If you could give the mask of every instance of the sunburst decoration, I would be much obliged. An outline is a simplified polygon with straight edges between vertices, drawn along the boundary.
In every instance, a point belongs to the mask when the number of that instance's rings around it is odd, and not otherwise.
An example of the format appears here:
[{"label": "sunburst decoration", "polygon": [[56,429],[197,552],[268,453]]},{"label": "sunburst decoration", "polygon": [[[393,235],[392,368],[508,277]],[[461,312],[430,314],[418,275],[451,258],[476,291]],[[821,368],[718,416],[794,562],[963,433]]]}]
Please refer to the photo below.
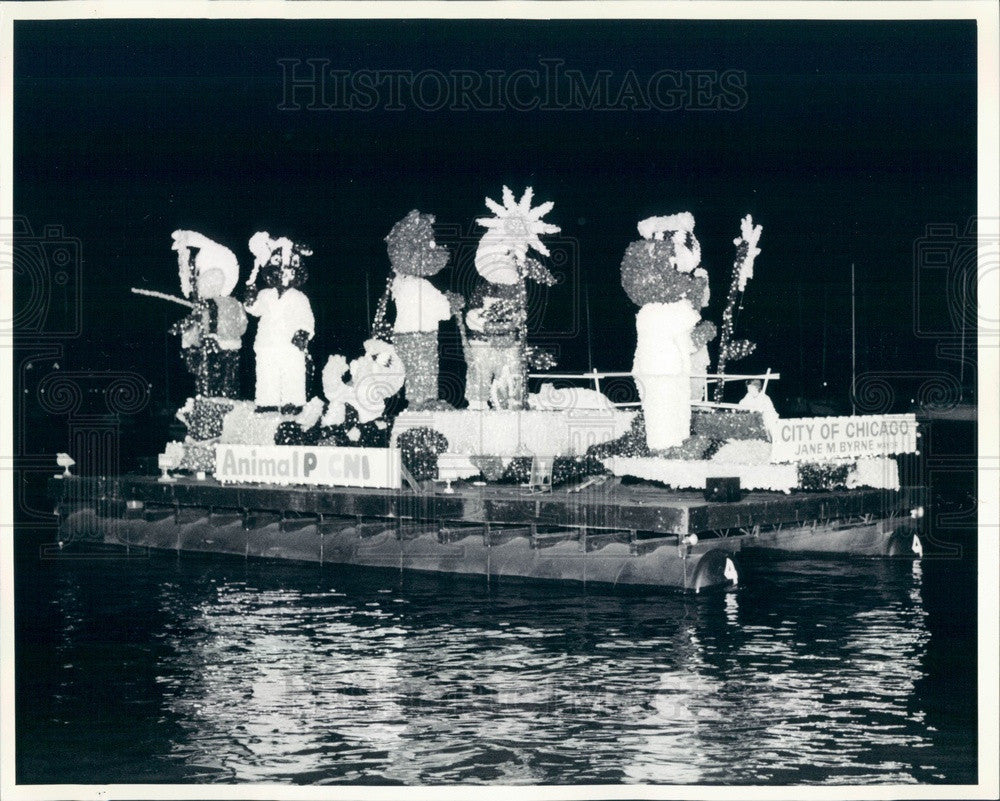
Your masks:
[{"label": "sunburst decoration", "polygon": [[491,217],[478,218],[476,223],[489,229],[486,236],[501,243],[521,264],[526,257],[528,250],[532,249],[545,256],[549,256],[550,252],[540,239],[540,235],[561,232],[560,227],[541,220],[555,206],[551,200],[532,209],[533,187],[526,188],[520,200],[516,200],[512,191],[507,185],[503,186],[502,205],[487,197],[485,203],[495,216]]}]

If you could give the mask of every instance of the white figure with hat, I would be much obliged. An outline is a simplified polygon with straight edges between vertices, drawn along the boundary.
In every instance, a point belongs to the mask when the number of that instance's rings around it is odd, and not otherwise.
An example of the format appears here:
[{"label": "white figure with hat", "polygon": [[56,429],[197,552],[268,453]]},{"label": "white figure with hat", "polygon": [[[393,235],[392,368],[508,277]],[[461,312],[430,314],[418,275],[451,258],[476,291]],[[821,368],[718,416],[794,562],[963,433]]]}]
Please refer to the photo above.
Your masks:
[{"label": "white figure with hat", "polygon": [[[247,282],[246,311],[259,318],[254,347],[256,358],[256,384],[255,401],[258,411],[275,411],[297,414],[306,402],[307,367],[312,366],[307,347],[314,334],[314,318],[308,298],[298,289],[308,279],[303,257],[311,255],[311,250],[285,237],[274,239],[266,232],[257,232],[250,240],[248,245],[255,258],[253,271]],[[266,287],[258,290],[256,283],[260,276]]]}]

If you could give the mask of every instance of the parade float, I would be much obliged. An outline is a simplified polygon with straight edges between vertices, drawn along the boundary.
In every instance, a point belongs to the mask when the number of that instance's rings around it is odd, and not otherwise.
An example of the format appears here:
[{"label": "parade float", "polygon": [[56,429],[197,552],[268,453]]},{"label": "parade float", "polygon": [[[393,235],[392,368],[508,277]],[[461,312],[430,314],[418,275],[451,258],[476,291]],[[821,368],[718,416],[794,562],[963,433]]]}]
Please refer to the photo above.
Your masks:
[{"label": "parade float", "polygon": [[[434,216],[414,209],[385,236],[390,269],[368,338],[356,354],[329,354],[319,372],[310,345],[316,329],[306,289],[308,246],[259,231],[247,243],[254,261],[240,299],[232,297],[241,273],[233,251],[193,231],[174,232],[182,297],[134,289],[191,309],[174,327],[195,390],[176,413],[187,435],[164,445],[158,475],[56,476],[50,482],[63,541],[94,540],[122,547],[193,551],[480,575],[700,589],[738,585],[741,555],[772,551],[919,557],[922,491],[900,483],[899,458],[918,452],[918,428],[913,414],[781,419],[767,392],[779,374],[727,374],[728,366],[753,352],[754,344],[735,337],[733,311],[751,279],[762,231],[749,215],[741,221],[730,285],[719,326],[703,317],[711,299],[693,216],[686,212],[642,220],[621,261],[621,286],[636,308],[637,343],[629,372],[556,373],[553,356],[529,342],[528,282],[552,288],[557,281],[543,260],[550,255],[542,237],[560,230],[544,219],[554,204],[535,205],[530,187],[518,198],[505,186],[501,202],[489,199],[474,260],[477,284],[467,298],[431,281],[448,267],[452,255],[435,241]],[[464,400],[456,405],[438,396],[438,326],[453,319],[457,327],[466,364]],[[237,380],[244,337],[254,319],[255,380],[253,398],[241,395]],[[638,402],[614,402],[600,391],[602,380],[634,380]],[[746,390],[737,404],[724,402],[724,388],[734,381]],[[716,341],[717,369],[709,373],[709,346]]]}]

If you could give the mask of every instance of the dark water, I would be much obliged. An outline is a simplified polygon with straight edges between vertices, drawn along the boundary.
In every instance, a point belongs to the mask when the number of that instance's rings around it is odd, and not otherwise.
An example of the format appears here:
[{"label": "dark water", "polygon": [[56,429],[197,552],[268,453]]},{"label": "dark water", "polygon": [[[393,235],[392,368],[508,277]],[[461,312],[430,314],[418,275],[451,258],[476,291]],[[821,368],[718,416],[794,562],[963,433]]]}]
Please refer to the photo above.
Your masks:
[{"label": "dark water", "polygon": [[18,782],[557,783],[965,783],[976,781],[975,630],[974,559],[926,560],[921,564],[872,560],[786,560],[747,567],[740,592],[702,598],[478,580],[188,555],[41,559],[36,545],[20,547],[18,562]]}]

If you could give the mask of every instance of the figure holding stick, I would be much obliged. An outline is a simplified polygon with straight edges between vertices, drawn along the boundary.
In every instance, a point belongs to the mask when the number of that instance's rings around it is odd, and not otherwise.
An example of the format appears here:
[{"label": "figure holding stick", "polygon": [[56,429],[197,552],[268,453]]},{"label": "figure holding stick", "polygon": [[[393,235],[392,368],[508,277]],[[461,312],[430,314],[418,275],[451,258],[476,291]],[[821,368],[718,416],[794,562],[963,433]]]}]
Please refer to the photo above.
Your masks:
[{"label": "figure holding stick", "polygon": [[169,333],[180,335],[184,363],[195,378],[197,396],[237,399],[239,392],[238,379],[240,351],[247,322],[241,303],[230,296],[240,275],[237,257],[229,249],[195,231],[179,230],[173,233],[173,250],[177,251],[180,284],[183,298],[149,290],[131,288],[134,294],[157,298],[188,307],[191,312],[172,326]]}]

